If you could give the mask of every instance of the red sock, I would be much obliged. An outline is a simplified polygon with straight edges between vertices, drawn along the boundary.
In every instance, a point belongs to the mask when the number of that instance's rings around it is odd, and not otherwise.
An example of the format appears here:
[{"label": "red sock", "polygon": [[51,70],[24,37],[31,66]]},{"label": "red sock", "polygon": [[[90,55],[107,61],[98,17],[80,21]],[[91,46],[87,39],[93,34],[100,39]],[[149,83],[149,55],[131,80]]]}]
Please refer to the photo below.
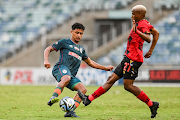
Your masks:
[{"label": "red sock", "polygon": [[141,91],[141,92],[137,97],[137,98],[146,103],[149,107],[153,105],[153,103],[143,91]]},{"label": "red sock", "polygon": [[88,97],[90,101],[92,101],[106,92],[101,85],[93,94],[89,95],[89,97]]}]

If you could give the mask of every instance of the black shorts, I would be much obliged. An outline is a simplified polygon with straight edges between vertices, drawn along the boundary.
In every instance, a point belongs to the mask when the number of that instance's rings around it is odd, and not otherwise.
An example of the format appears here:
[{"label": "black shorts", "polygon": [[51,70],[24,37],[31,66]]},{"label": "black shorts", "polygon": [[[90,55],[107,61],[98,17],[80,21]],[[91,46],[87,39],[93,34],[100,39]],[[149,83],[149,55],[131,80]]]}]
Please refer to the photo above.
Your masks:
[{"label": "black shorts", "polygon": [[133,61],[126,56],[124,56],[123,60],[121,62],[116,68],[114,72],[114,73],[120,77],[121,79],[123,76],[123,79],[132,79],[134,80],[138,75],[138,70],[139,68],[142,64],[142,62],[139,62]]}]

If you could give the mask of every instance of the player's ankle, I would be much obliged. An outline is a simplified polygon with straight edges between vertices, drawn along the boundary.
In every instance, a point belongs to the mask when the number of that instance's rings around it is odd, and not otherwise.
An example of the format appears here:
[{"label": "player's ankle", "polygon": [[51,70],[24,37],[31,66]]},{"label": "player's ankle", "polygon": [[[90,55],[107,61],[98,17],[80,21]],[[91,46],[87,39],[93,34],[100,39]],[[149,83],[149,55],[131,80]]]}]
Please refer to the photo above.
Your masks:
[{"label": "player's ankle", "polygon": [[149,102],[147,104],[149,107],[154,105],[153,104],[153,103],[150,99]]}]

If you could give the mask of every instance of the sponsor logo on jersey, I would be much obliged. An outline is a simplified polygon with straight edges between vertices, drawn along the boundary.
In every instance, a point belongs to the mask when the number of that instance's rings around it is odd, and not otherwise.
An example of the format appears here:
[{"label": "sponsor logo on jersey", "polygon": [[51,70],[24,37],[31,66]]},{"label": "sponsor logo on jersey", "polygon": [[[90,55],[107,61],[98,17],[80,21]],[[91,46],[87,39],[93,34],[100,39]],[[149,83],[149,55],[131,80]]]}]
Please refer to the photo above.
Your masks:
[{"label": "sponsor logo on jersey", "polygon": [[79,51],[79,48],[78,47],[74,47],[75,50]]},{"label": "sponsor logo on jersey", "polygon": [[70,52],[69,50],[69,55],[70,55],[80,60],[82,60],[82,57],[73,52]]},{"label": "sponsor logo on jersey", "polygon": [[62,71],[64,74],[68,72],[66,71],[68,70],[64,69]]},{"label": "sponsor logo on jersey", "polygon": [[81,47],[80,50],[81,54],[83,50]]},{"label": "sponsor logo on jersey", "polygon": [[73,48],[73,45],[69,45],[69,47]]}]

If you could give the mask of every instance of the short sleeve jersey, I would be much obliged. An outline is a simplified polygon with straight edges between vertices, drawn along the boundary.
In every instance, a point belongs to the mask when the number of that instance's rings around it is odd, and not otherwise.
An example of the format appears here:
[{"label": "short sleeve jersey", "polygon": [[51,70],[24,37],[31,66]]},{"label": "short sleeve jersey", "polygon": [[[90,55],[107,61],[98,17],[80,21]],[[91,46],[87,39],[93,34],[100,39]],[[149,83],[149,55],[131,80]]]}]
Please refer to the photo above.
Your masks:
[{"label": "short sleeve jersey", "polygon": [[[127,46],[125,53],[126,56],[130,59],[137,62],[143,62],[143,48],[142,50],[143,46],[144,40],[136,33],[132,30],[134,29],[132,28],[129,35],[128,39]],[[145,20],[142,20],[136,23],[137,29],[143,33],[148,34],[150,34],[150,30],[154,28],[148,21],[144,19]]]},{"label": "short sleeve jersey", "polygon": [[56,51],[60,50],[60,55],[59,60],[54,67],[55,68],[60,65],[63,65],[67,67],[70,71],[73,76],[75,76],[76,75],[81,63],[81,60],[89,58],[88,57],[86,53],[84,48],[78,44],[74,43],[72,40],[68,39],[63,39],[61,40],[60,40],[54,44],[52,44],[53,49]]}]

